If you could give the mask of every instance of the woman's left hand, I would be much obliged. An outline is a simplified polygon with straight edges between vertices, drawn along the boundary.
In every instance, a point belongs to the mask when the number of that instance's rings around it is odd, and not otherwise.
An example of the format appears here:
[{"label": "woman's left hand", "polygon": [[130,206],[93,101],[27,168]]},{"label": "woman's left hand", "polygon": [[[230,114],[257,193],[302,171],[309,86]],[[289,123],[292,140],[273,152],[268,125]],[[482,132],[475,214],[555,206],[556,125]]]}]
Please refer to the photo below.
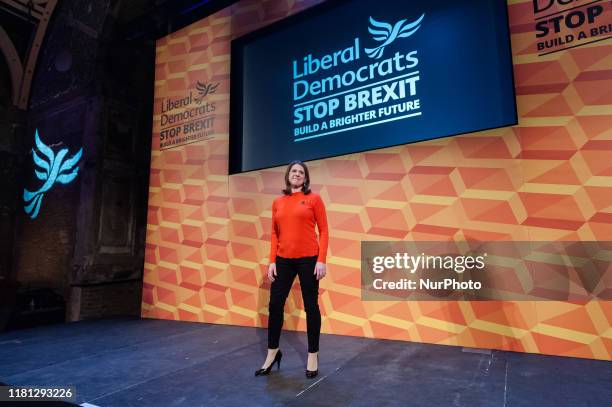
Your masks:
[{"label": "woman's left hand", "polygon": [[315,274],[317,280],[321,280],[326,274],[326,267],[325,263],[319,262],[317,262],[315,268],[314,274]]}]

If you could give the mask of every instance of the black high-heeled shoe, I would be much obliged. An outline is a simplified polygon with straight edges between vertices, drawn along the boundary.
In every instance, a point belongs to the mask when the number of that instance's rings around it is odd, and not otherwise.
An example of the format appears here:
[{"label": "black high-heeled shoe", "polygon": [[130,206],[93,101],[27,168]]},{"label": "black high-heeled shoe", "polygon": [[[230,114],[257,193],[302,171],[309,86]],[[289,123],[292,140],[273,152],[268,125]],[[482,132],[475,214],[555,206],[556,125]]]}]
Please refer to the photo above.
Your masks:
[{"label": "black high-heeled shoe", "polygon": [[[307,369],[306,368],[305,373],[306,378],[310,378],[308,379],[315,378],[318,374],[318,369],[313,371]],[[317,357],[317,363],[318,361],[318,355]],[[318,366],[318,363],[317,364]]]},{"label": "black high-heeled shoe", "polygon": [[318,374],[318,369],[313,371],[307,370],[305,370],[305,374],[306,378],[315,378]]},{"label": "black high-heeled shoe", "polygon": [[266,368],[262,368],[258,370],[255,372],[255,376],[265,375],[269,375],[275,363],[279,364],[278,365],[278,369],[280,369],[280,364],[282,357],[282,352],[279,350],[276,354],[272,363]]}]

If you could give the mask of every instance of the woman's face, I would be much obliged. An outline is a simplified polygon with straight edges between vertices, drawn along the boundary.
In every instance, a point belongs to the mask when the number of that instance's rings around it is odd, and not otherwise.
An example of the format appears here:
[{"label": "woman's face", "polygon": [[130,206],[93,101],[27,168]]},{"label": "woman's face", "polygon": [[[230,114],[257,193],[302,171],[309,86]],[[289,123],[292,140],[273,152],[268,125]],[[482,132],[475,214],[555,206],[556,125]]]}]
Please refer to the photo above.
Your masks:
[{"label": "woman's face", "polygon": [[289,172],[289,182],[292,188],[299,188],[303,186],[305,179],[305,174],[304,170],[302,166],[298,164],[294,164],[291,168]]}]

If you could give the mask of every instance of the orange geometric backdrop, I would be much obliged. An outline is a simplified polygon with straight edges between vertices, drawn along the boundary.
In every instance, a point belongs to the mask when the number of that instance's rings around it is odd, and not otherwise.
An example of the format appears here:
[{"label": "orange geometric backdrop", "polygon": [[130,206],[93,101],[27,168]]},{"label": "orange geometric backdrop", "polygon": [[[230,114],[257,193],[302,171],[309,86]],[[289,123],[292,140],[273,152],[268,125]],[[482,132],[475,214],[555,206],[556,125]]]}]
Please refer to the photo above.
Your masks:
[{"label": "orange geometric backdrop", "polygon": [[[360,241],[365,240],[612,240],[612,39],[542,56],[537,54],[532,0],[508,1],[519,125],[511,127],[310,162],[313,189],[323,197],[331,226],[327,277],[321,283],[320,302],[323,317],[322,332],[327,333],[612,360],[612,302],[594,301],[588,303],[483,301],[479,302],[362,302],[360,288]],[[230,40],[313,5],[319,1],[241,1],[231,7],[164,38],[157,43],[154,121],[142,317],[262,327],[267,326],[268,281],[265,277],[270,236],[271,203],[281,191],[284,167],[227,176],[229,103]],[[197,83],[220,82],[217,91],[206,98],[217,105],[213,135],[194,143],[159,151],[160,119],[163,99],[184,97]],[[305,315],[297,281],[287,302],[285,328],[305,331]],[[600,20],[612,23],[610,6]]]}]

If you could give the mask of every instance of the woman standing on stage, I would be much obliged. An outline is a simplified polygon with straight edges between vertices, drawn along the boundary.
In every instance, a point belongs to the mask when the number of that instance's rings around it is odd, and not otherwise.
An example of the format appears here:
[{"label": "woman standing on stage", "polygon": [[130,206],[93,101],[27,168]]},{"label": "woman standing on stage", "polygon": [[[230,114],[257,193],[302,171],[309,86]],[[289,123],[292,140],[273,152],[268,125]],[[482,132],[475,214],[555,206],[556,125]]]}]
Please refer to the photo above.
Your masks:
[{"label": "woman standing on stage", "polygon": [[[302,161],[293,161],[286,169],[284,195],[275,199],[272,208],[272,226],[268,276],[271,282],[269,309],[268,346],[267,357],[261,369],[255,372],[256,376],[269,374],[275,363],[280,367],[282,353],[279,349],[279,340],[284,317],[284,305],[296,275],[298,275],[307,318],[308,354],[306,377],[312,378],[318,375],[318,357],[321,317],[318,302],[319,280],[326,275],[326,257],[328,241],[328,228],[325,207],[319,195],[310,191],[310,178],[307,166]],[[319,234],[318,242],[315,230],[316,224]]]}]

